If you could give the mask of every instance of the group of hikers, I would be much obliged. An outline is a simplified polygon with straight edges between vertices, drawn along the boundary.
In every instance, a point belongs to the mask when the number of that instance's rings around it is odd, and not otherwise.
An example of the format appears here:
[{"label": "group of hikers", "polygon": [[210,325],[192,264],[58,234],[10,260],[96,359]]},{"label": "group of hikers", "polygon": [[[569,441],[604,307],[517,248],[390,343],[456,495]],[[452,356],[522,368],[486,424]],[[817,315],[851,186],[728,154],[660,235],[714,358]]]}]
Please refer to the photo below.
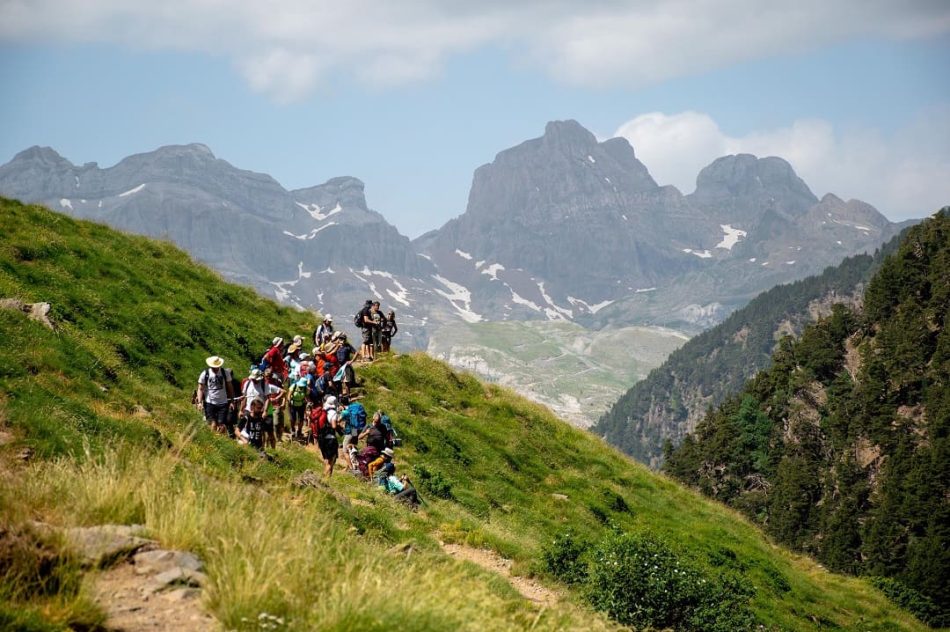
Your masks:
[{"label": "group of hikers", "polygon": [[368,301],[353,319],[362,330],[362,344],[359,352],[349,343],[346,333],[334,329],[332,315],[327,315],[313,333],[313,349],[305,351],[303,337],[297,334],[288,345],[282,337],[275,337],[258,362],[250,365],[246,379],[238,379],[222,357],[215,355],[206,358],[207,367],[199,374],[195,401],[213,430],[256,448],[265,456],[265,448],[276,449],[278,442],[287,440],[318,447],[324,463],[324,477],[331,477],[338,459],[342,459],[350,472],[376,482],[388,493],[415,507],[421,501],[408,476],[396,477],[395,448],[402,444],[389,416],[379,409],[369,418],[360,398],[354,363],[374,361],[377,353],[389,351],[392,337],[397,331],[394,311],[384,316],[379,309],[379,302]]}]

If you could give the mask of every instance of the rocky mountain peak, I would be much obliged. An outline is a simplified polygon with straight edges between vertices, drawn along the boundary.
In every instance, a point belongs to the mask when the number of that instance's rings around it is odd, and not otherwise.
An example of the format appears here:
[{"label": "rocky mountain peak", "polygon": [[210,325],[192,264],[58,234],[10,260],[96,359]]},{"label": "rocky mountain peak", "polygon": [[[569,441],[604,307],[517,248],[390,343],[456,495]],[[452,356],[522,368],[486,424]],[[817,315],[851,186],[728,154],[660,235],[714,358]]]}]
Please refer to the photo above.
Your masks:
[{"label": "rocky mountain peak", "polygon": [[49,147],[33,146],[16,154],[12,162],[37,162],[48,165],[66,164],[71,166],[70,162],[53,149]]},{"label": "rocky mountain peak", "polygon": [[759,158],[750,154],[738,154],[720,157],[702,170],[697,177],[696,190],[690,197],[693,202],[704,208],[726,208],[728,212],[722,219],[737,222],[744,226],[754,225],[767,209],[789,219],[799,217],[818,202],[817,198],[788,162],[778,157]]},{"label": "rocky mountain peak", "polygon": [[597,144],[597,140],[594,135],[575,120],[570,119],[561,121],[551,121],[546,124],[543,139],[546,143],[558,145],[593,146]]}]

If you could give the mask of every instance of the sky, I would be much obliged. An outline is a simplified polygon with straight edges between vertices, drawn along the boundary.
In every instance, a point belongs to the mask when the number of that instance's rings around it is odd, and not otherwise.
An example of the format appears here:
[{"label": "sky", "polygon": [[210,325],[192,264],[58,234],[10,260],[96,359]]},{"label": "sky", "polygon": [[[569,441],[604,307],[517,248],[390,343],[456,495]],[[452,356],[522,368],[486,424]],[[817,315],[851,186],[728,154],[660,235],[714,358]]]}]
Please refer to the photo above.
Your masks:
[{"label": "sky", "polygon": [[464,212],[473,171],[504,149],[541,134],[548,120],[574,118],[602,139],[624,135],[658,182],[692,192],[698,171],[718,156],[741,152],[785,157],[819,197],[828,192],[869,202],[893,220],[925,216],[950,202],[950,3],[943,0],[799,0],[786,6],[754,0],[505,0],[403,0],[398,3],[363,0],[167,0],[158,4],[117,0],[0,0],[0,164],[31,145],[51,146],[76,164],[94,161],[103,167],[162,145],[200,142],[237,167],[268,173],[290,190],[349,174],[365,181],[368,204],[412,238]]}]

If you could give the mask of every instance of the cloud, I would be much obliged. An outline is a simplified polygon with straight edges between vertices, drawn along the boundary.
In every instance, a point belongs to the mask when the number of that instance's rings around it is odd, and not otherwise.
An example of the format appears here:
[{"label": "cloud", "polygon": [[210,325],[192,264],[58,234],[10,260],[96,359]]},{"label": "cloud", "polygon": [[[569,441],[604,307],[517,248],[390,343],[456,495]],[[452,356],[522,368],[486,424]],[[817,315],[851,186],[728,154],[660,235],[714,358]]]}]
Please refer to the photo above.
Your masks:
[{"label": "cloud", "polygon": [[874,129],[836,130],[829,122],[818,119],[797,120],[787,127],[752,132],[741,136],[731,136],[723,132],[709,115],[690,111],[669,115],[657,112],[640,115],[620,126],[615,135],[625,137],[659,183],[675,185],[684,192],[693,192],[697,173],[716,158],[726,154],[749,153],[759,156],[779,156],[787,160],[818,196],[830,191],[843,198],[857,198],[872,204],[892,219],[922,217],[950,203],[950,108],[935,108],[923,113],[891,134],[885,135]]},{"label": "cloud", "polygon": [[757,0],[592,0],[584,3],[567,0],[485,0],[476,4],[459,0],[347,0],[166,0],[154,4],[121,0],[0,0],[0,41],[104,42],[136,48],[196,51],[230,58],[252,87],[283,101],[299,100],[334,74],[354,76],[369,84],[383,86],[427,79],[437,74],[448,57],[481,47],[497,46],[508,52],[516,63],[531,63],[557,80],[574,85],[640,85],[764,56],[807,50],[854,37],[877,36],[896,38],[928,37],[950,31],[950,4],[941,0],[914,0],[900,3],[883,0],[800,0],[766,8]]}]

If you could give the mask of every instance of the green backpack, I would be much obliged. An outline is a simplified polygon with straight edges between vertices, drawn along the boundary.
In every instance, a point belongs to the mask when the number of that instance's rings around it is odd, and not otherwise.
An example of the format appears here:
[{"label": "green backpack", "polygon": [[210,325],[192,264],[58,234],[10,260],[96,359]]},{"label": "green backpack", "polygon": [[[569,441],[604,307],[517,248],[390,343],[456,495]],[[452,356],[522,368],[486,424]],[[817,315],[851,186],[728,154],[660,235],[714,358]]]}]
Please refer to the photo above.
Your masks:
[{"label": "green backpack", "polygon": [[301,387],[298,383],[294,383],[290,390],[290,404],[295,407],[299,407],[304,405],[306,401],[307,391],[306,387]]}]

